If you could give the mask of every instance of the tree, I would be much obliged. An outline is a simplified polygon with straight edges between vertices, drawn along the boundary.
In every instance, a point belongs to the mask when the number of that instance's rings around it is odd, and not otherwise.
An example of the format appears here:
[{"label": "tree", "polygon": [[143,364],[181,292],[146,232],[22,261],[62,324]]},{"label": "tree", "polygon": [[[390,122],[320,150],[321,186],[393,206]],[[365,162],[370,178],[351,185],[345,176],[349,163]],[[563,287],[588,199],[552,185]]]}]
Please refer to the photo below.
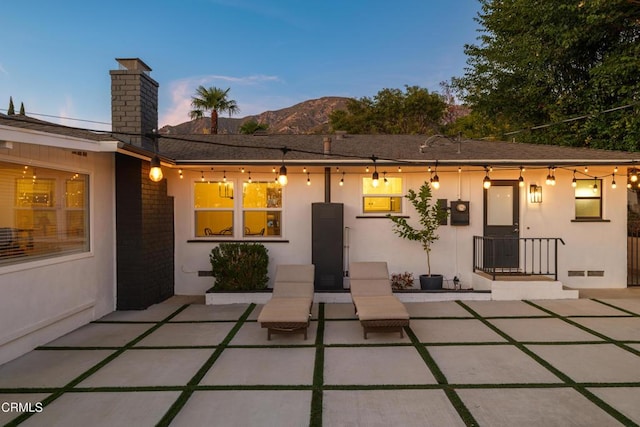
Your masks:
[{"label": "tree", "polygon": [[[596,0],[590,1],[558,0],[553,2],[542,0],[481,0],[481,11],[475,20],[480,24],[482,34],[478,39],[479,43],[465,46],[468,67],[463,77],[452,79],[452,83],[462,98],[472,109],[477,123],[485,119],[492,121],[495,129],[520,129],[555,123],[559,124],[516,135],[517,139],[525,141],[634,150],[640,148],[640,107],[638,103],[640,80],[640,8],[628,0]],[[629,104],[636,106],[607,113],[600,112]],[[580,116],[584,119],[567,121]]]},{"label": "tree", "polygon": [[7,115],[15,115],[15,110],[13,100],[11,96],[10,97],[9,104],[7,112]]},{"label": "tree", "polygon": [[206,88],[201,85],[196,89],[196,96],[192,97],[191,105],[193,109],[189,114],[191,119],[198,119],[203,117],[207,111],[211,111],[211,134],[218,134],[218,112],[227,112],[231,115],[240,112],[235,100],[230,100],[227,98],[230,87],[225,90],[215,87]]},{"label": "tree", "polygon": [[27,113],[25,113],[25,108],[23,103],[21,101],[20,111],[19,109],[19,114],[23,116]]},{"label": "tree", "polygon": [[334,130],[344,130],[350,133],[357,134],[369,133],[374,134],[431,134],[439,132],[446,105],[442,96],[436,93],[431,93],[426,89],[415,86],[405,86],[405,91],[398,89],[382,89],[372,98],[365,97],[358,99],[350,99],[347,103],[347,110],[338,110],[331,113],[329,117],[330,123]]},{"label": "tree", "polygon": [[263,123],[259,123],[255,120],[250,120],[240,125],[239,132],[242,134],[253,134],[258,131],[267,131],[269,126],[268,124]]}]

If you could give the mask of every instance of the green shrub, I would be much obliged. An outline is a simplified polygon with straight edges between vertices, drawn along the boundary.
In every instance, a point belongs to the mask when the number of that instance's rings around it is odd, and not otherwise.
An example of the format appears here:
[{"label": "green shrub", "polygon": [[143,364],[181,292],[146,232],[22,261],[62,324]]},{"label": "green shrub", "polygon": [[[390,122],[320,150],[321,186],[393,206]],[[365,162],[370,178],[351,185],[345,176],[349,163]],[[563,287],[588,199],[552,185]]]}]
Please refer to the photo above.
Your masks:
[{"label": "green shrub", "polygon": [[214,288],[216,290],[249,290],[266,289],[268,280],[268,251],[262,244],[256,243],[222,243],[212,250],[210,256],[210,260],[212,267],[212,275],[216,278]]}]

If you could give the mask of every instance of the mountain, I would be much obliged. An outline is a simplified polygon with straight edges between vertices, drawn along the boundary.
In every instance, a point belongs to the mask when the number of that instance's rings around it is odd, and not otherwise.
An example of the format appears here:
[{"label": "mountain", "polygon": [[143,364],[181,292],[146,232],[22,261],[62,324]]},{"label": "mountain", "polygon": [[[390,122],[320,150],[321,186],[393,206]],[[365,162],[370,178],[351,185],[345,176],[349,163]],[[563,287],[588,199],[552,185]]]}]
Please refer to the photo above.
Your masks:
[{"label": "mountain", "polygon": [[[238,134],[240,126],[244,123],[251,120],[269,125],[267,132],[277,134],[307,134],[326,133],[330,132],[329,123],[329,114],[335,110],[346,109],[348,98],[340,97],[323,97],[318,99],[305,101],[290,107],[274,111],[268,111],[257,115],[247,116],[243,118],[231,118],[219,116],[218,130],[219,134],[227,133]],[[210,116],[200,119],[193,120],[174,126],[168,125],[161,128],[159,132],[163,134],[196,134],[209,133],[210,127]]]}]

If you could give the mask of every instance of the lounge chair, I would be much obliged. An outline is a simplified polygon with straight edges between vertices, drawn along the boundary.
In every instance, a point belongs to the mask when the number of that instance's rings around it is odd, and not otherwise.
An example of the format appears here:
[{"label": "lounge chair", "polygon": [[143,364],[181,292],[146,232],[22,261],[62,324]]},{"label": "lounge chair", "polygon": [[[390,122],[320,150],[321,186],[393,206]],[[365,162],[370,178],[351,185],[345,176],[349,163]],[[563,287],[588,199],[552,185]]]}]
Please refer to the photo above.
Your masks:
[{"label": "lounge chair", "polygon": [[269,341],[272,334],[288,334],[303,333],[305,341],[307,337],[307,331],[309,324],[311,307],[313,302],[314,288],[314,265],[278,265],[277,267],[272,297],[261,310],[258,320],[262,328],[267,328]]},{"label": "lounge chair", "polygon": [[400,332],[400,336],[403,337],[403,328],[409,325],[410,316],[403,303],[393,295],[386,262],[356,262],[350,264],[349,274],[350,278],[350,291],[356,312],[364,331],[364,338],[367,339],[368,332]]}]

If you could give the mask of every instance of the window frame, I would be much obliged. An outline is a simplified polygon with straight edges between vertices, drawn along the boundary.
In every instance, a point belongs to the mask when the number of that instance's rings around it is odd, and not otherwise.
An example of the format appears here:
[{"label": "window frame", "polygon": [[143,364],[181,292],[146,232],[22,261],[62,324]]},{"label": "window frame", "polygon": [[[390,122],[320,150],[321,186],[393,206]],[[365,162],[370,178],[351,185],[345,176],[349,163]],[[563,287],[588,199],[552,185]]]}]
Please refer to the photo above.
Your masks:
[{"label": "window frame", "polygon": [[[272,240],[285,240],[284,227],[285,196],[286,192],[281,185],[280,203],[280,207],[244,207],[244,185],[256,184],[261,183],[268,184],[274,181],[265,177],[255,177],[249,182],[248,177],[240,176],[234,176],[226,180],[227,183],[232,183],[234,188],[233,208],[195,208],[195,192],[196,184],[203,182],[196,179],[191,183],[191,208],[192,214],[191,218],[192,236],[195,240],[218,240],[251,241],[267,239]],[[231,234],[197,235],[196,218],[196,212],[202,211],[230,211],[232,214],[233,225]],[[260,230],[248,230],[252,233],[248,235],[245,223],[245,212],[279,212],[279,235],[269,235],[266,225],[264,232],[260,234]],[[226,181],[215,180],[217,181],[206,181],[212,184],[223,183]]]},{"label": "window frame", "polygon": [[[590,196],[578,196],[576,193],[576,189],[574,189],[574,217],[576,221],[598,221],[603,220],[603,208],[604,196],[603,179],[576,179],[577,183],[583,182],[592,183],[597,183],[598,187],[598,195]],[[577,216],[576,202],[580,200],[599,200],[599,211],[598,216]]]},{"label": "window frame", "polygon": [[[3,224],[3,234],[10,237],[5,248],[6,253],[0,255],[0,268],[4,271],[16,271],[36,265],[48,265],[70,259],[76,259],[92,256],[93,250],[92,232],[93,228],[93,181],[92,173],[87,170],[73,169],[64,165],[33,161],[24,162],[19,159],[0,157],[0,163],[6,165],[7,172],[3,179],[12,184],[3,187],[6,193],[0,197],[5,200],[5,213],[11,220]],[[82,183],[80,195],[74,197],[82,202],[76,206],[69,205],[69,183],[75,182]],[[49,182],[48,189],[33,189],[32,194],[22,188],[26,184],[20,181],[33,181],[32,175],[42,182]],[[36,228],[36,213],[44,213],[47,220]],[[41,197],[47,195],[47,202],[35,201],[33,197]],[[12,169],[22,170],[22,173],[11,172]],[[25,194],[21,199],[19,192]],[[30,196],[31,202],[26,201]],[[70,228],[74,223],[76,227]]]},{"label": "window frame", "polygon": [[[359,188],[360,192],[359,203],[359,208],[362,216],[367,217],[378,217],[382,216],[386,217],[387,214],[404,216],[405,208],[404,194],[405,196],[406,179],[402,176],[389,176],[388,179],[399,179],[401,183],[400,184],[401,189],[399,193],[365,194],[365,188],[364,179],[371,179],[371,175],[361,175],[359,181]],[[391,205],[391,199],[395,198],[399,198],[399,211],[394,211],[390,210],[386,211],[366,212],[365,207],[365,198],[388,198]],[[380,183],[379,185],[385,185],[383,182],[383,174],[380,174],[381,178],[379,179]]]}]

